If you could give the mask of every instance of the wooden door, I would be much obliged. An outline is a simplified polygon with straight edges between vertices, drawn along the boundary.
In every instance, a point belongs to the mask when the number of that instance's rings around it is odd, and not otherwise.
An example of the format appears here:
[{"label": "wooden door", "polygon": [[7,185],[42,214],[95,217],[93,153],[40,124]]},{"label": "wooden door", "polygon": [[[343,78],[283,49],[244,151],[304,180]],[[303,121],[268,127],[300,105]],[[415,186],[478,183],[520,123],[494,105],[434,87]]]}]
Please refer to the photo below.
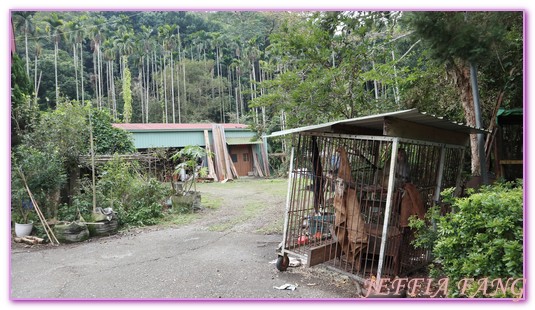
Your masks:
[{"label": "wooden door", "polygon": [[249,172],[253,172],[253,163],[251,145],[231,145],[229,152],[234,165],[239,176],[248,176]]}]

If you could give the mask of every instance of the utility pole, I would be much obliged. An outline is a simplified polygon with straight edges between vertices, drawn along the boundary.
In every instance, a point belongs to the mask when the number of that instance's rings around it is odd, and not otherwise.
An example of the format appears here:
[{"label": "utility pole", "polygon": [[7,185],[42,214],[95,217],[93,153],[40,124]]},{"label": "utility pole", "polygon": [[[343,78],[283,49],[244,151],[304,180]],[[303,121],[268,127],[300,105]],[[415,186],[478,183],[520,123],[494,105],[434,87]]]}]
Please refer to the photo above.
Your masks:
[{"label": "utility pole", "polygon": [[[478,129],[482,129],[481,118],[481,113],[479,97],[477,77],[477,70],[476,66],[474,62],[470,61],[470,75],[472,91],[474,103],[475,117],[476,126]],[[489,184],[488,176],[486,166],[486,156],[484,146],[484,137],[482,133],[478,133],[477,136],[478,148],[480,164],[480,171],[483,184]]]}]

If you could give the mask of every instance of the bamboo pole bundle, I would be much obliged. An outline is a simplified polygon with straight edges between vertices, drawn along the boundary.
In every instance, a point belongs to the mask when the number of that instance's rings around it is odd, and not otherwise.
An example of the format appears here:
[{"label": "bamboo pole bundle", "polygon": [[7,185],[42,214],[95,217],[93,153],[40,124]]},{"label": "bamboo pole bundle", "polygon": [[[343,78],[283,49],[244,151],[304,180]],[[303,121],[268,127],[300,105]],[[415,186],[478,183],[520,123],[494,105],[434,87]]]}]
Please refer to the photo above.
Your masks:
[{"label": "bamboo pole bundle", "polygon": [[27,184],[26,178],[25,177],[21,169],[19,168],[18,167],[18,171],[21,177],[25,187],[28,193],[35,210],[37,214],[50,241],[54,246],[54,244],[58,245],[60,244],[49,225],[48,224],[43,214],[34,198],[32,193]]}]

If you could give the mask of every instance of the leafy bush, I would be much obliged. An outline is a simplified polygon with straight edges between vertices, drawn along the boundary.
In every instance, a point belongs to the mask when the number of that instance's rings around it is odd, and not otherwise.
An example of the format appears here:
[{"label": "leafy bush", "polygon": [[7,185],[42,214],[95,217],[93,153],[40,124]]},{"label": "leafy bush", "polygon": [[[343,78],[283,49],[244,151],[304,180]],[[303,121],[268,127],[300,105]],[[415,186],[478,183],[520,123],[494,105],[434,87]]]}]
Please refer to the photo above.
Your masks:
[{"label": "leafy bush", "polygon": [[[465,198],[451,198],[452,190],[445,191],[445,200],[452,202],[452,212],[442,216],[435,215],[431,216],[436,222],[436,231],[426,226],[422,220],[411,220],[411,227],[417,229],[418,238],[415,244],[424,247],[434,242],[431,250],[439,269],[432,272],[440,272],[449,278],[450,287],[449,292],[453,297],[460,296],[460,292],[457,284],[460,279],[467,278],[481,279],[486,277],[490,279],[503,278],[523,278],[523,187],[520,180],[516,183],[510,182],[481,187],[480,191]],[[477,281],[465,292],[469,296],[475,295],[479,286]]]},{"label": "leafy bush", "polygon": [[114,159],[106,164],[103,170],[102,175],[97,185],[98,191],[103,195],[102,202],[104,207],[111,207],[118,213],[119,223],[122,225],[152,225],[157,223],[159,218],[163,217],[162,208],[162,203],[170,194],[170,188],[153,178],[145,180],[137,170],[137,164],[123,161],[119,157],[115,157]]},{"label": "leafy bush", "polygon": [[93,134],[95,141],[95,150],[96,154],[113,154],[117,153],[122,154],[131,153],[135,152],[135,149],[132,138],[130,133],[122,129],[116,128],[112,126],[113,119],[107,110],[92,109],[92,114]]},{"label": "leafy bush", "polygon": [[53,149],[46,151],[41,151],[35,148],[22,144],[15,149],[12,157],[11,178],[11,182],[12,208],[21,211],[22,220],[26,221],[28,212],[33,208],[24,208],[23,204],[30,204],[30,198],[27,192],[20,174],[19,169],[23,174],[28,186],[38,205],[47,218],[55,218],[57,215],[57,207],[59,203],[60,194],[60,190],[66,181],[65,171],[58,153]]},{"label": "leafy bush", "polygon": [[177,175],[182,171],[188,174],[187,178],[184,182],[183,194],[190,192],[191,188],[194,187],[194,191],[196,191],[196,181],[198,177],[205,177],[208,173],[208,168],[199,166],[200,161],[205,157],[211,157],[213,154],[207,151],[203,148],[199,146],[192,145],[188,145],[181,150],[174,154],[170,159],[176,160],[180,160],[180,162],[175,168],[174,174]]}]

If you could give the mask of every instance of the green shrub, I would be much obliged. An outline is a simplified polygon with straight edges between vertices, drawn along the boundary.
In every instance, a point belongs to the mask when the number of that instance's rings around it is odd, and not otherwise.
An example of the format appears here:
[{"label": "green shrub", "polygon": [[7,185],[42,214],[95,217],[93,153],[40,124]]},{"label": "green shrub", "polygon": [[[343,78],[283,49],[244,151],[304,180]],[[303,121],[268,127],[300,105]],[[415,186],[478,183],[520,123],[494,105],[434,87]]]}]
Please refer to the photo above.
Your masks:
[{"label": "green shrub", "polygon": [[151,179],[145,180],[138,171],[138,166],[134,163],[122,161],[119,157],[116,157],[106,164],[97,185],[98,192],[102,193],[102,207],[111,207],[117,212],[120,225],[131,225],[135,226],[152,225],[156,224],[163,215],[162,210],[162,204],[170,194],[170,188],[164,185],[155,179]]},{"label": "green shrub", "polygon": [[[515,183],[501,183],[482,187],[480,191],[465,198],[451,198],[452,190],[445,191],[445,200],[452,202],[452,212],[440,217],[436,212],[431,217],[436,223],[436,230],[426,226],[422,220],[411,220],[411,226],[417,230],[416,246],[425,247],[434,244],[431,248],[435,263],[433,274],[440,273],[449,278],[450,287],[448,291],[451,297],[462,296],[457,284],[463,278],[481,279],[485,278],[494,279],[523,278],[523,184],[519,181]],[[485,295],[477,292],[478,286],[477,280],[473,285],[466,290],[465,295],[480,297]]]},{"label": "green shrub", "polygon": [[127,199],[119,209],[119,220],[124,224],[139,226],[157,224],[159,219],[163,217],[162,206],[163,201],[169,196],[170,189],[155,179],[150,178],[147,182],[140,179],[136,180],[132,185],[129,199]]},{"label": "green shrub", "polygon": [[56,218],[60,195],[60,190],[66,181],[66,175],[60,158],[56,149],[50,149],[43,151],[21,143],[14,151],[12,155],[11,180],[12,209],[20,211],[22,220],[26,220],[27,215],[33,208],[23,208],[23,202],[26,201],[30,206],[30,199],[20,173],[22,173],[32,194],[43,213],[46,218]]}]

